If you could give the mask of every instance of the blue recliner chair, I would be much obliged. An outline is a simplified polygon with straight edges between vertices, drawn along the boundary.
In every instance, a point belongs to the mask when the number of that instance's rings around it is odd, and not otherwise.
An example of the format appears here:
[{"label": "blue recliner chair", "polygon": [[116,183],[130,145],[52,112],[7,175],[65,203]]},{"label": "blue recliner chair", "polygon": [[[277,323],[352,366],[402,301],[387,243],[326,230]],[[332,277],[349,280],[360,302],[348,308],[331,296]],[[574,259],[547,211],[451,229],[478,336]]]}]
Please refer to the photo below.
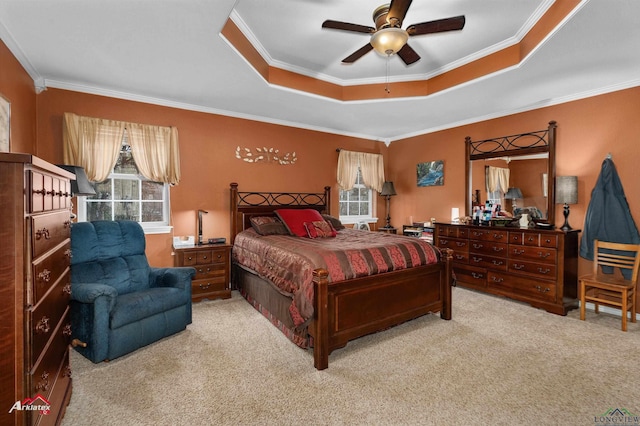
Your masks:
[{"label": "blue recliner chair", "polygon": [[71,231],[72,258],[71,263],[71,279],[72,293],[70,307],[72,335],[82,343],[75,349],[94,363],[114,359],[165,337],[183,330],[192,322],[191,282],[196,270],[190,267],[156,268],[149,266],[145,253],[146,240],[142,227],[135,221],[97,221],[92,222],[73,223]]}]

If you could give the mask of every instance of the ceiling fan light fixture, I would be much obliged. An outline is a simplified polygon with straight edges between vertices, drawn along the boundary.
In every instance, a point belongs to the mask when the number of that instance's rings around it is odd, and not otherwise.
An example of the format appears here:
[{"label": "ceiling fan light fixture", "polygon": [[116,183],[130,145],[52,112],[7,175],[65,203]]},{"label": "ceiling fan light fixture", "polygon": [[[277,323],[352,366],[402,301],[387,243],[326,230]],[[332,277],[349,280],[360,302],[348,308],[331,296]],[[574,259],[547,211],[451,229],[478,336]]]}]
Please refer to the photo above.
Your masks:
[{"label": "ceiling fan light fixture", "polygon": [[370,43],[378,53],[384,56],[389,56],[398,52],[406,43],[408,39],[408,33],[403,29],[395,27],[390,27],[386,28],[383,28],[377,31],[371,36]]}]

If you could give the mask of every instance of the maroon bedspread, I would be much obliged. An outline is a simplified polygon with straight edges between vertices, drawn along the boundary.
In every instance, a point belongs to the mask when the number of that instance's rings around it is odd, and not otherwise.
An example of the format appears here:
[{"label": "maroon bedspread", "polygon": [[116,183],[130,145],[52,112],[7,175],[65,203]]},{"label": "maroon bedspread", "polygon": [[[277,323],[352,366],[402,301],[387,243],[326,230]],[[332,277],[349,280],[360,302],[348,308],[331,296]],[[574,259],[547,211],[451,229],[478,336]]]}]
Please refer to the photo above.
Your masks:
[{"label": "maroon bedspread", "polygon": [[232,253],[234,262],[252,270],[262,277],[271,281],[283,292],[292,295],[293,301],[289,310],[296,326],[304,325],[313,315],[313,292],[312,271],[317,268],[325,268],[329,273],[329,281],[335,282],[397,270],[435,263],[438,261],[438,250],[428,242],[415,238],[383,233],[346,229],[340,230],[336,238],[321,238],[313,239],[278,235],[260,236],[251,228],[240,233],[236,236]]}]

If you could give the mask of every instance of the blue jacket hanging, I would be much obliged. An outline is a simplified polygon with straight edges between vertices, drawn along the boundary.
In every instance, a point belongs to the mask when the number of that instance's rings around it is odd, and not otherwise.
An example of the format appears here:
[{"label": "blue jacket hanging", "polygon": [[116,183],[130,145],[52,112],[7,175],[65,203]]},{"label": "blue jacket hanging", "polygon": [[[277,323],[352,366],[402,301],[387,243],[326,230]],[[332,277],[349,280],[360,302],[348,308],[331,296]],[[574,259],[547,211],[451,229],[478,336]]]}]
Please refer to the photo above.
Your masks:
[{"label": "blue jacket hanging", "polygon": [[[594,257],[593,248],[594,239],[611,242],[633,244],[640,244],[640,235],[631,214],[622,185],[613,162],[609,157],[603,161],[600,174],[591,195],[591,199],[586,214],[580,249],[580,256],[592,261]],[[603,271],[609,273],[612,271]]]}]

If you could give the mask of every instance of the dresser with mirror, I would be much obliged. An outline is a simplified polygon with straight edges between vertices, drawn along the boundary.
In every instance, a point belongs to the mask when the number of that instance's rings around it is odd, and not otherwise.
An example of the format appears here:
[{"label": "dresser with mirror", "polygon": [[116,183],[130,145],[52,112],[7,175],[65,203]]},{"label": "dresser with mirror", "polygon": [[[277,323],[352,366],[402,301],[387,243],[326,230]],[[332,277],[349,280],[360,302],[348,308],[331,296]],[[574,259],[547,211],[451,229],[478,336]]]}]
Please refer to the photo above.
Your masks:
[{"label": "dresser with mirror", "polygon": [[[517,186],[523,198],[504,206],[506,210],[516,214],[514,221],[507,226],[437,223],[435,227],[435,242],[438,247],[452,249],[456,282],[461,286],[521,301],[556,314],[565,315],[570,310],[578,307],[577,293],[578,241],[579,230],[563,231],[554,229],[556,123],[552,120],[547,129],[485,140],[473,141],[469,136],[466,140],[466,192],[467,198],[466,215],[471,216],[475,205],[488,197],[486,168],[490,165],[494,167],[508,168],[510,172],[509,187]],[[534,216],[530,226],[521,227],[519,221],[515,220],[523,211]]]}]

